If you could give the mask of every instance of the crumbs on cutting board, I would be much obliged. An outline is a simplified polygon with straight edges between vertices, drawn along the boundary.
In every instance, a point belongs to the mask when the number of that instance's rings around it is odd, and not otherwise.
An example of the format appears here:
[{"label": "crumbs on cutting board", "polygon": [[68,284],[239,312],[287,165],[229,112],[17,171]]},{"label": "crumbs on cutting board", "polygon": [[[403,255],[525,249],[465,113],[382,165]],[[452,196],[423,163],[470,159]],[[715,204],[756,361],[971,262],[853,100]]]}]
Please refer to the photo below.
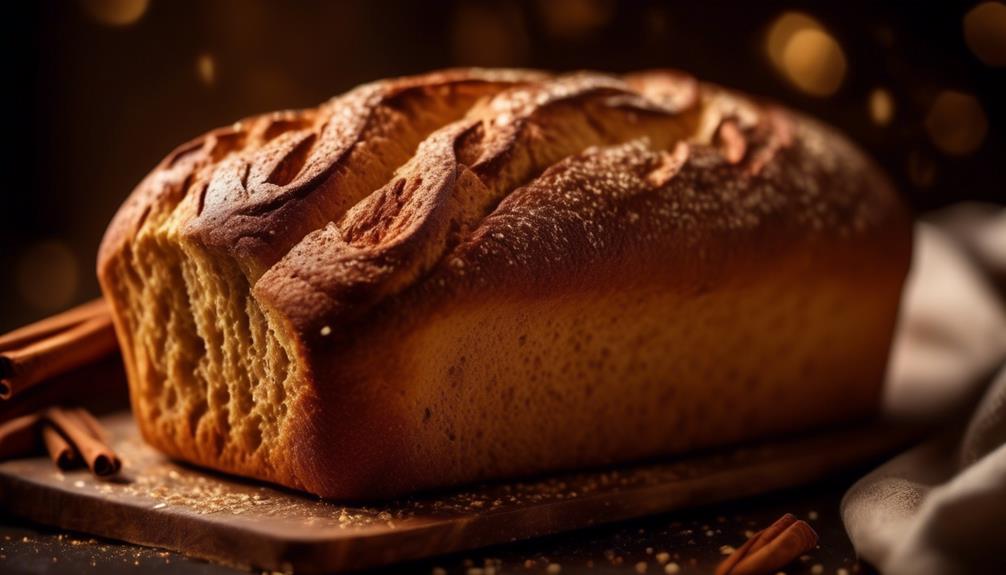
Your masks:
[{"label": "crumbs on cutting board", "polygon": [[[146,499],[154,511],[178,511],[200,515],[227,514],[248,521],[282,521],[303,527],[349,529],[380,527],[394,528],[403,522],[419,518],[441,518],[516,509],[533,505],[576,499],[598,493],[613,493],[625,488],[664,482],[689,474],[687,470],[658,467],[627,472],[612,471],[574,474],[559,478],[485,486],[435,497],[406,499],[380,506],[361,506],[345,507],[307,496],[255,484],[226,481],[212,473],[170,463],[135,436],[117,440],[116,447],[125,464],[122,481],[96,481],[89,477],[68,476],[54,472],[61,481],[70,481],[75,489],[96,491],[107,496]],[[113,425],[111,431],[121,433],[120,426]]]},{"label": "crumbs on cutting board", "polygon": [[[156,513],[223,514],[244,522],[282,522],[289,526],[344,529],[395,528],[404,524],[463,516],[508,512],[538,504],[560,502],[703,474],[702,466],[642,467],[627,471],[575,473],[552,479],[480,486],[456,493],[422,498],[405,499],[383,505],[346,507],[301,494],[249,482],[234,482],[212,473],[172,463],[132,436],[116,443],[125,464],[123,477],[117,481],[100,481],[84,474],[53,472],[53,477],[71,489],[99,493],[111,498],[138,501]],[[748,517],[688,513],[692,520],[675,520],[667,515],[556,536],[543,546],[540,541],[517,542],[486,557],[473,553],[464,558],[431,559],[427,562],[431,575],[500,575],[504,573],[547,573],[551,575],[595,569],[628,573],[684,574],[706,571],[765,526]],[[108,561],[135,564],[140,570],[151,561],[185,560],[172,553],[68,537],[57,541],[65,549],[86,549],[85,564],[108,565]],[[825,569],[816,551],[801,557],[785,571],[791,575],[825,573],[852,575],[860,570],[853,558],[843,558],[839,571]],[[40,543],[25,535],[24,541],[0,541],[0,573],[14,543],[20,553],[52,554],[56,561],[63,561],[64,554],[53,551],[52,537],[39,537]],[[822,513],[810,506],[795,511],[812,522]]]}]

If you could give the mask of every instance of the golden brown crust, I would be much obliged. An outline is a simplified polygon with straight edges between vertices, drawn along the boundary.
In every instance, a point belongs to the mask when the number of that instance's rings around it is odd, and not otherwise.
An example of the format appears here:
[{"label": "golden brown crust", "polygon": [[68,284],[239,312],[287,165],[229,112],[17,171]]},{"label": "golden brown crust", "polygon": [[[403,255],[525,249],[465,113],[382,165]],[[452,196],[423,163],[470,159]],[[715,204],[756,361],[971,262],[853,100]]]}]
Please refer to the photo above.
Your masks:
[{"label": "golden brown crust", "polygon": [[671,112],[637,96],[627,85],[606,76],[578,74],[505,91],[471,110],[467,117],[436,132],[421,145],[413,159],[399,170],[394,179],[353,208],[342,220],[307,236],[256,285],[256,293],[306,333],[365,313],[370,305],[416,281],[443,257],[444,251],[467,235],[488,210],[517,185],[562,158],[592,145],[615,143],[645,136],[660,148],[694,130],[695,114]]},{"label": "golden brown crust", "polygon": [[[315,110],[252,120],[238,146],[232,131],[217,131],[173,153],[139,188],[110,226],[99,260],[99,276],[114,305],[135,392],[143,374],[140,338],[122,287],[128,285],[129,247],[147,218],[179,223],[151,236],[182,244],[190,257],[235,264],[247,278],[247,299],[281,341],[297,373],[284,422],[267,443],[286,458],[247,452],[247,440],[224,427],[202,438],[168,422],[142,425],[147,439],[174,456],[336,498],[370,498],[477,480],[634,459],[797,430],[864,414],[875,405],[909,254],[909,219],[884,176],[840,135],[804,117],[699,82],[679,72],[647,71],[620,79],[590,72],[550,78],[535,73],[452,72],[366,85]],[[262,134],[281,120],[284,134],[269,139]]]},{"label": "golden brown crust", "polygon": [[177,147],[137,188],[110,225],[99,255],[99,263],[106,260],[138,231],[151,210],[172,210],[187,194],[199,194],[197,215],[187,224],[187,231],[206,245],[247,263],[252,270],[270,266],[307,232],[337,217],[372,189],[367,179],[382,183],[396,158],[408,158],[423,134],[457,113],[462,113],[477,100],[507,86],[540,79],[543,74],[534,71],[462,69],[376,82],[361,86],[314,109],[277,112],[242,120]]}]

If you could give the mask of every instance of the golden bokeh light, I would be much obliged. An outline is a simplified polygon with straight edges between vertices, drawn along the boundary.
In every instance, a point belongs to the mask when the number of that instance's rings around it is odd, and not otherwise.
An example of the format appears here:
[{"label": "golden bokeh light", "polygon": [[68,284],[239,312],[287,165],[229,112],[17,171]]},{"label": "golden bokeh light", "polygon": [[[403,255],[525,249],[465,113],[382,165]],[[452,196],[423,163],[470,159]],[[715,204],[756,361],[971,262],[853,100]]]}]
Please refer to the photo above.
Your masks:
[{"label": "golden bokeh light", "polygon": [[196,61],[196,72],[201,82],[208,86],[214,85],[216,80],[216,63],[214,57],[210,54],[204,53],[199,55]]},{"label": "golden bokeh light", "polygon": [[846,74],[847,62],[844,52],[839,44],[820,22],[808,15],[797,12],[786,12],[777,18],[769,28],[766,38],[766,50],[770,60],[779,72],[798,89],[810,95],[822,97],[834,94],[840,87]]},{"label": "golden bokeh light", "polygon": [[785,12],[770,25],[766,38],[766,50],[771,61],[776,67],[781,68],[783,64],[783,54],[789,41],[798,30],[821,27],[818,21],[806,14],[798,12]]},{"label": "golden bokeh light", "polygon": [[148,8],[149,0],[80,0],[84,7],[91,16],[100,23],[111,26],[125,26],[135,23],[141,18]]},{"label": "golden bokeh light", "polygon": [[817,96],[827,96],[836,92],[844,79],[846,67],[845,57],[840,47],[830,35],[819,29],[804,29],[795,33],[787,45],[783,55],[784,71],[791,82],[804,92]]},{"label": "golden bokeh light", "polygon": [[23,300],[31,306],[41,311],[51,311],[63,308],[72,303],[77,291],[79,279],[79,268],[77,259],[71,250],[62,242],[51,240],[36,244],[25,251],[18,262],[16,279],[19,292]]},{"label": "golden bokeh light", "polygon": [[925,118],[925,127],[933,144],[943,152],[952,155],[967,155],[978,149],[984,141],[988,128],[986,114],[977,99],[971,95],[953,90],[947,90],[938,94]]},{"label": "golden bokeh light", "polygon": [[895,109],[894,101],[890,91],[884,88],[876,88],[870,92],[868,103],[869,115],[874,123],[881,126],[886,126],[892,121]]},{"label": "golden bokeh light", "polygon": [[991,1],[980,4],[971,9],[964,17],[963,26],[966,43],[971,50],[981,61],[990,66],[1001,67],[1006,65],[1006,5],[1000,2]]},{"label": "golden bokeh light", "polygon": [[570,39],[583,37],[600,28],[611,20],[615,11],[615,2],[611,0],[540,0],[538,4],[545,28],[550,35]]}]

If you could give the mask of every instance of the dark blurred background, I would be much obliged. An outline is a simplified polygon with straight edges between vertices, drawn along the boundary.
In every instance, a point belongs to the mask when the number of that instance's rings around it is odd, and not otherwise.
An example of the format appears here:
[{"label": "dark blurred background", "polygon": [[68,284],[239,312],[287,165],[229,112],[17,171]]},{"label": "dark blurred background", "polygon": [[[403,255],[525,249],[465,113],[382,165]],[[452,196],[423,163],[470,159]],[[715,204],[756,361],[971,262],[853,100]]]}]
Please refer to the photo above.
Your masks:
[{"label": "dark blurred background", "polygon": [[11,2],[5,15],[8,69],[2,92],[7,112],[0,231],[0,331],[98,295],[92,262],[106,223],[134,185],[174,146],[204,131],[254,113],[312,105],[362,82],[442,67],[468,65],[623,71],[653,67],[678,67],[713,81],[779,100],[835,124],[872,153],[886,168],[913,207],[920,212],[963,200],[1006,201],[1006,6],[1001,2],[776,2],[696,2],[587,0],[487,1],[72,0]]}]

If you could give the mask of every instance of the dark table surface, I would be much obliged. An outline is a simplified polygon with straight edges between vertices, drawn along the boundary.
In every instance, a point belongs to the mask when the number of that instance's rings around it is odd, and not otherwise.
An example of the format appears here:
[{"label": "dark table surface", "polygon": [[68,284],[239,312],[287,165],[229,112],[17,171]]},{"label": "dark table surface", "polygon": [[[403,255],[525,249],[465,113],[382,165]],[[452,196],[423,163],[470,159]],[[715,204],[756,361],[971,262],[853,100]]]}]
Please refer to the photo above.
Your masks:
[{"label": "dark table surface", "polygon": [[[710,573],[732,548],[743,543],[749,533],[763,528],[786,512],[808,521],[820,535],[819,547],[781,571],[788,575],[873,573],[871,567],[858,563],[839,516],[839,503],[844,492],[864,470],[859,470],[817,484],[725,504],[671,513],[502,546],[493,547],[384,569],[380,573],[491,575],[518,573],[604,574],[609,573]],[[28,524],[11,517],[0,517],[0,573],[67,574],[187,574],[214,575],[237,574],[245,571],[185,557],[177,553],[115,542]]]}]

